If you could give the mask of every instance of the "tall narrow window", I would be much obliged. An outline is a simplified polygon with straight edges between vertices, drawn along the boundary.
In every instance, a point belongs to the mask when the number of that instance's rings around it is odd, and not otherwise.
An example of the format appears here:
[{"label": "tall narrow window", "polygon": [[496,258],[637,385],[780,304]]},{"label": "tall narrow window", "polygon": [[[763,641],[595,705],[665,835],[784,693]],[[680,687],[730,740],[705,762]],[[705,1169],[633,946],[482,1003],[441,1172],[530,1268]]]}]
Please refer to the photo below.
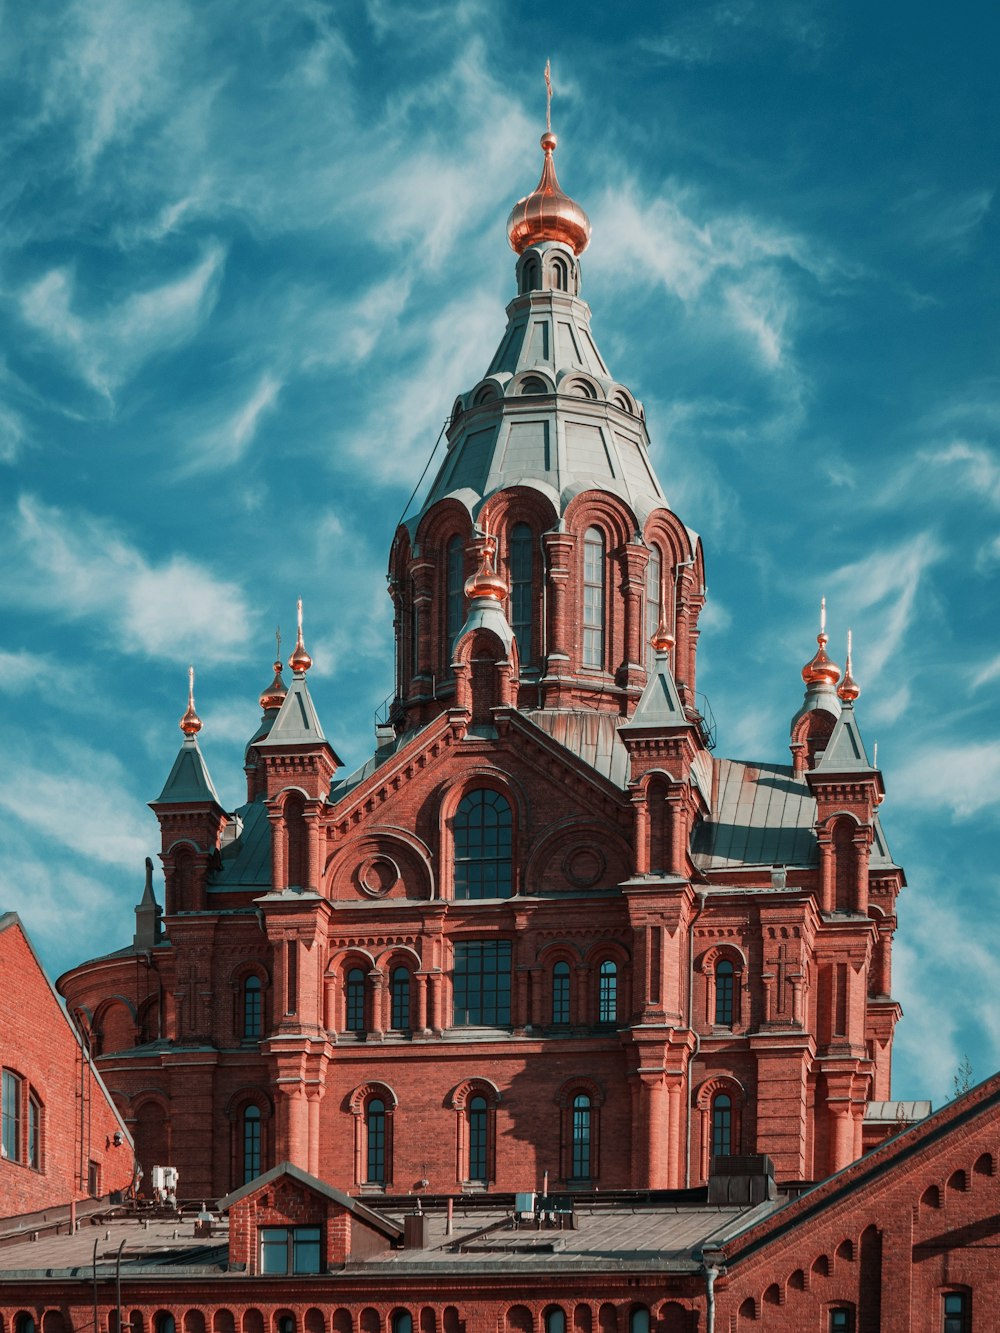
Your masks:
[{"label": "tall narrow window", "polygon": [[517,641],[519,656],[522,667],[529,666],[533,661],[532,627],[533,613],[533,533],[526,523],[517,523],[511,530],[509,548],[511,591],[511,626]]},{"label": "tall narrow window", "polygon": [[464,543],[462,537],[456,535],[449,540],[446,550],[446,575],[445,656],[446,662],[450,662],[452,649],[456,637],[461,629],[464,618]]},{"label": "tall narrow window", "polygon": [[949,1292],[944,1294],[943,1301],[943,1333],[969,1333],[971,1326],[971,1303],[968,1293],[962,1292]]},{"label": "tall narrow window", "polygon": [[420,612],[417,599],[416,584],[415,580],[411,580],[410,591],[410,639],[411,673],[416,676],[420,670]]},{"label": "tall narrow window", "polygon": [[720,1093],[715,1098],[712,1104],[711,1138],[713,1159],[732,1154],[732,1099],[726,1094]]},{"label": "tall narrow window", "polygon": [[29,1096],[28,1105],[28,1163],[33,1169],[41,1170],[41,1104],[33,1093]]},{"label": "tall narrow window", "polygon": [[470,1100],[468,1110],[468,1180],[484,1183],[488,1181],[488,1106],[485,1098],[477,1095]]},{"label": "tall narrow window", "polygon": [[2,1145],[4,1154],[9,1161],[22,1161],[21,1142],[22,1093],[22,1080],[10,1070],[4,1070],[2,1077]]},{"label": "tall narrow window", "polygon": [[651,670],[655,655],[650,642],[659,626],[663,607],[662,602],[662,563],[659,548],[653,545],[646,570],[646,580],[645,603],[646,608],[645,647],[647,670]]},{"label": "tall narrow window", "polygon": [[593,667],[604,667],[605,582],[604,538],[599,529],[591,527],[586,531],[584,541],[583,616],[583,665]]},{"label": "tall narrow window", "polygon": [[359,968],[353,968],[347,973],[345,992],[345,1029],[351,1032],[363,1032],[365,1028],[365,972]]},{"label": "tall narrow window", "polygon": [[603,1024],[617,1023],[618,1015],[618,987],[617,964],[611,960],[606,960],[600,965],[599,976],[598,1021]]},{"label": "tall narrow window", "polygon": [[512,895],[512,808],[502,795],[489,787],[470,791],[459,804],[454,820],[454,895],[456,899],[506,898]]},{"label": "tall narrow window", "polygon": [[552,1024],[557,1025],[567,1025],[570,1021],[570,988],[571,976],[569,964],[564,961],[559,961],[554,966],[552,974]]},{"label": "tall narrow window", "polygon": [[379,1098],[374,1098],[368,1102],[366,1114],[367,1158],[366,1181],[373,1184],[384,1184],[386,1179],[386,1116],[384,1103]]},{"label": "tall narrow window", "polygon": [[731,1027],[734,1019],[734,968],[731,961],[724,959],[718,962],[715,969],[715,1025]]},{"label": "tall narrow window", "polygon": [[245,980],[243,990],[243,1037],[247,1039],[258,1039],[262,1034],[262,988],[260,979],[256,976],[250,975]]},{"label": "tall narrow window", "polygon": [[391,1026],[394,1030],[407,1031],[410,1027],[410,997],[411,989],[410,974],[407,968],[402,965],[392,970],[390,985],[391,997]]},{"label": "tall narrow window", "polygon": [[242,1175],[244,1185],[261,1174],[262,1163],[261,1158],[261,1113],[258,1107],[251,1105],[244,1109],[242,1121]]},{"label": "tall narrow window", "polygon": [[584,1094],[579,1094],[574,1098],[572,1110],[572,1149],[571,1168],[572,1178],[576,1180],[591,1179],[591,1120],[592,1112],[590,1098]]},{"label": "tall narrow window", "polygon": [[454,956],[453,992],[454,1002],[454,1025],[459,1026],[475,1025],[494,1026],[507,1026],[510,1022],[511,960],[511,945],[509,941],[476,941],[455,944]]}]

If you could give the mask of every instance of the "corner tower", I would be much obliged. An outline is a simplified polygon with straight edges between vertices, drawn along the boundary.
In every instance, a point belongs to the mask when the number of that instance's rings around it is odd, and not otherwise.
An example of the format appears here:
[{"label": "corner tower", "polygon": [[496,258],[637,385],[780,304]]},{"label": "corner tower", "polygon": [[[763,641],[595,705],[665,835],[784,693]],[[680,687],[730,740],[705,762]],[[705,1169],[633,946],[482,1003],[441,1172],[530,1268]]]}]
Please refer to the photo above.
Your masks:
[{"label": "corner tower", "polygon": [[581,298],[581,257],[592,231],[585,211],[559,188],[553,158],[557,137],[548,130],[542,137],[543,167],[537,188],[514,206],[507,223],[508,240],[516,253],[516,295],[507,307],[507,329],[482,379],[456,399],[446,431],[447,451],[423,503],[397,530],[390,557],[389,582],[396,613],[396,674],[393,722],[403,733],[456,706],[455,645],[468,611],[467,586],[489,546],[506,589],[502,604],[517,644],[516,703],[523,712],[594,710],[620,717],[631,716],[654,663],[649,641],[662,621],[675,641],[671,664],[685,712],[695,721],[698,620],[705,594],[701,542],[672,512],[652,465],[644,410],[628,388],[614,379],[592,336],[590,309]]}]

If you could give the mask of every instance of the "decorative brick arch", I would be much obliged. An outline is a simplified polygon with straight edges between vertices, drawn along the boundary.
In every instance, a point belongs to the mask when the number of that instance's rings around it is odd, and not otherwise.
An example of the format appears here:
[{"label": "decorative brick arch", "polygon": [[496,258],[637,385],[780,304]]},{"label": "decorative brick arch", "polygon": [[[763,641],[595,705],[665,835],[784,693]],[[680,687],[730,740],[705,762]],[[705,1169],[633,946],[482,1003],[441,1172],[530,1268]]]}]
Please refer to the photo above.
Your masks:
[{"label": "decorative brick arch", "polygon": [[740,1154],[743,1142],[743,1118],[747,1100],[745,1088],[733,1075],[722,1074],[708,1077],[696,1088],[693,1098],[693,1105],[698,1114],[700,1138],[700,1157],[701,1179],[708,1180],[712,1153],[713,1117],[717,1109],[717,1099],[723,1096],[729,1098],[730,1122],[730,1152]]},{"label": "decorative brick arch", "polygon": [[394,897],[428,900],[437,896],[433,858],[430,848],[419,836],[396,825],[365,825],[337,844],[325,862],[322,873],[323,893],[334,900]]},{"label": "decorative brick arch", "polygon": [[[260,960],[245,960],[235,965],[230,973],[229,980],[232,1007],[231,1018],[232,1032],[237,1039],[249,1039],[263,1036],[268,1026],[266,1017],[268,997],[272,983],[270,972],[266,965]],[[246,1029],[248,1012],[246,986],[251,977],[259,981],[260,1007],[260,1031],[256,1034],[248,1034]]]},{"label": "decorative brick arch", "polygon": [[[631,982],[630,953],[618,940],[603,939],[591,944],[586,954],[588,989],[586,1010],[588,1022],[596,1026],[613,1021],[619,1025],[626,1021],[631,1011]],[[616,964],[616,1016],[614,1020],[601,1019],[601,966],[606,960]]]},{"label": "decorative brick arch", "polygon": [[582,818],[572,815],[548,826],[532,845],[524,868],[523,891],[533,893],[543,886],[548,889],[561,888],[571,892],[592,887],[600,881],[615,885],[628,876],[631,868],[631,849],[626,839],[608,823],[592,818]]},{"label": "decorative brick arch", "polygon": [[[230,1179],[234,1189],[245,1183],[248,1153],[253,1151],[252,1137],[257,1136],[256,1150],[259,1158],[257,1175],[267,1170],[273,1156],[273,1144],[275,1124],[274,1104],[267,1090],[248,1084],[233,1093],[226,1104],[225,1115],[230,1127]],[[251,1120],[247,1113],[251,1108],[258,1113]]]},{"label": "decorative brick arch", "polygon": [[[373,977],[381,975],[371,952],[357,945],[348,945],[331,954],[324,975],[324,1021],[328,1030],[339,1032],[372,1030],[374,1013]],[[364,978],[363,1024],[360,1029],[347,1029],[347,987],[349,974],[356,969],[362,971]]]},{"label": "decorative brick arch", "polygon": [[135,1047],[138,1028],[136,1005],[126,996],[117,994],[106,998],[100,1003],[94,1013],[92,1029],[93,1053],[100,1056]]},{"label": "decorative brick arch", "polygon": [[481,788],[494,790],[508,802],[512,815],[511,864],[511,896],[516,896],[521,890],[519,875],[520,858],[518,848],[527,828],[528,804],[525,793],[519,782],[498,768],[482,765],[465,771],[460,780],[445,788],[441,795],[438,811],[438,844],[440,849],[438,882],[442,899],[452,900],[454,896],[454,845],[453,822],[458,808],[465,796]]},{"label": "decorative brick arch", "polygon": [[501,1094],[496,1085],[486,1078],[475,1077],[463,1081],[452,1090],[449,1099],[452,1108],[456,1113],[456,1180],[461,1184],[471,1183],[473,1179],[470,1173],[470,1119],[471,1103],[477,1098],[482,1097],[486,1102],[485,1177],[480,1183],[489,1184],[496,1178],[496,1168],[497,1112],[501,1102]]},{"label": "decorative brick arch", "polygon": [[[696,962],[696,969],[704,976],[704,1020],[710,1027],[721,1027],[737,1032],[745,1030],[749,1020],[747,992],[748,963],[744,952],[738,945],[725,941],[720,941],[703,952]],[[719,965],[727,961],[732,967],[732,1022],[719,1022],[719,994],[717,978]]]},{"label": "decorative brick arch", "polygon": [[[354,1179],[358,1186],[368,1186],[379,1185],[383,1188],[390,1188],[393,1178],[394,1114],[398,1106],[398,1099],[390,1084],[375,1080],[371,1080],[356,1087],[347,1100],[347,1107],[353,1117],[354,1125]],[[369,1106],[376,1100],[382,1103],[381,1180],[372,1179],[369,1170]]]}]

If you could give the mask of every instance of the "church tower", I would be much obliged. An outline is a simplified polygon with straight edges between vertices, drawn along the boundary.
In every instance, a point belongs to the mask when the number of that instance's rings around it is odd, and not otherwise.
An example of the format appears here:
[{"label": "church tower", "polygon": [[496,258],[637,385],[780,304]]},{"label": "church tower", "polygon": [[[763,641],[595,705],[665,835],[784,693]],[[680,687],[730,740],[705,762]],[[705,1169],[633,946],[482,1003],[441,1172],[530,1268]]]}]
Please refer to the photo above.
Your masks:
[{"label": "church tower", "polygon": [[388,562],[397,647],[391,721],[366,764],[346,775],[318,720],[301,625],[286,687],[279,659],[246,753],[247,801],[235,812],[222,811],[197,744],[192,701],[181,752],[158,802],[167,893],[161,933],[137,932],[133,948],[81,966],[60,980],[71,1011],[85,1028],[110,994],[129,998],[139,975],[163,997],[155,1040],[139,1025],[101,1049],[111,1088],[147,1152],[174,1159],[191,1192],[217,1197],[285,1159],[343,1189],[372,1195],[530,1190],[676,1189],[705,1182],[714,1157],[767,1152],[783,1181],[811,1181],[848,1164],[873,1140],[865,1108],[889,1098],[892,1036],[900,1009],[891,996],[891,945],[902,872],[891,859],[879,821],[883,778],[868,758],[854,710],[860,688],[827,657],[825,619],[790,734],[792,763],[721,759],[695,672],[706,577],[701,541],[672,510],[653,467],[643,406],[603,360],[580,288],[591,222],[556,180],[554,134],[545,131],[540,183],[511,210],[507,235],[517,256],[507,328],[482,377],[454,399],[443,460],[424,500],[397,528]]}]

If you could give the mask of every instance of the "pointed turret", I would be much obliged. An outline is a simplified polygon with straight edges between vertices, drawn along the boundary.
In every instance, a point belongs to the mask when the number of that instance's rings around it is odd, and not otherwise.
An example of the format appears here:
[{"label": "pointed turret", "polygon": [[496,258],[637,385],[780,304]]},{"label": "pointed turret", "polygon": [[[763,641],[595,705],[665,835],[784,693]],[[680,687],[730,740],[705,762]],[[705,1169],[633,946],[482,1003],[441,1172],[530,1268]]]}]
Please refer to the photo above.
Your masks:
[{"label": "pointed turret", "polygon": [[841,669],[827,656],[826,647],[829,640],[826,630],[826,600],[824,596],[821,600],[820,628],[817,638],[818,650],[801,671],[806,688],[803,704],[792,720],[790,743],[795,773],[801,774],[814,766],[817,752],[823,749],[829,739],[841,709],[837,688]]},{"label": "pointed turret", "polygon": [[466,617],[453,645],[451,668],[455,678],[455,713],[465,714],[474,724],[490,723],[493,708],[512,706],[516,701],[516,678],[519,659],[515,636],[504,608],[509,593],[506,582],[494,567],[495,540],[488,537],[483,539],[479,567],[465,582],[464,593],[469,603]]},{"label": "pointed turret", "polygon": [[168,916],[178,911],[195,910],[203,904],[205,878],[210,860],[216,853],[227,818],[196,740],[203,726],[194,706],[194,668],[190,666],[187,708],[179,724],[185,738],[161,793],[150,805],[158,817],[161,829],[162,853],[166,878],[166,911]]},{"label": "pointed turret", "polygon": [[294,675],[266,733],[254,742],[265,763],[265,789],[269,797],[289,785],[299,787],[313,798],[324,800],[329,791],[330,779],[341,763],[326,738],[306,682],[306,674],[313,664],[304,644],[302,622],[302,603],[300,598],[297,605],[297,642],[288,664]]}]

